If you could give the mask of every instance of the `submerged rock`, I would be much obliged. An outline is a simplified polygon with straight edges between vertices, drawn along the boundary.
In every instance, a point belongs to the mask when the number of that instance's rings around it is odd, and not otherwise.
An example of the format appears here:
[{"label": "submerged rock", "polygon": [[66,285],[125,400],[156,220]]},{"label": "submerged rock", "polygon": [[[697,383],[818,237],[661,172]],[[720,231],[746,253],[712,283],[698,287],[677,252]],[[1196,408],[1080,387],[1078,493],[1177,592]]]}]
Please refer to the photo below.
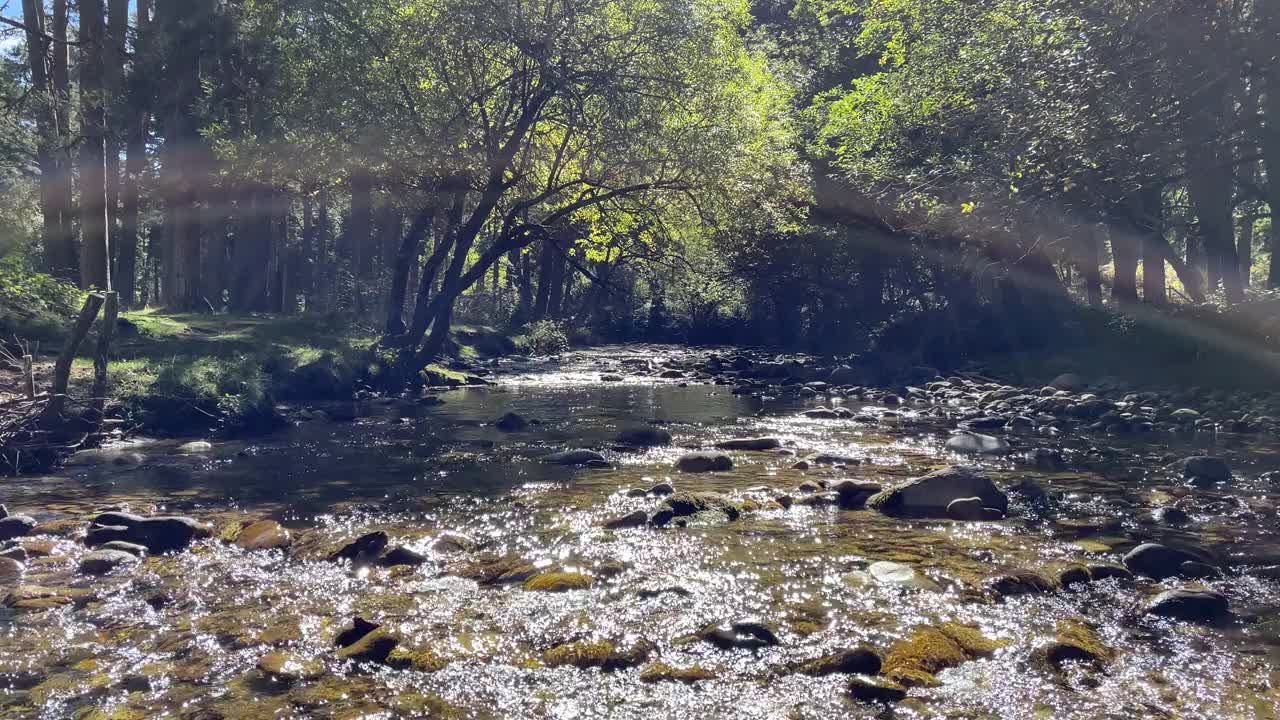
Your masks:
[{"label": "submerged rock", "polygon": [[945,517],[949,504],[958,499],[977,497],[985,507],[1007,512],[1008,500],[1005,494],[999,490],[991,480],[974,468],[950,466],[911,480],[894,488],[879,492],[868,499],[867,506],[888,514],[902,514]]},{"label": "submerged rock", "polygon": [[865,702],[890,703],[901,701],[906,698],[907,694],[906,688],[890,680],[867,675],[850,678],[848,686],[848,692],[853,699]]},{"label": "submerged rock", "polygon": [[337,550],[327,558],[331,561],[345,560],[355,562],[368,562],[379,556],[388,544],[388,535],[383,531],[374,531],[361,536]]},{"label": "submerged rock", "polygon": [[648,523],[649,518],[648,513],[642,510],[638,510],[631,513],[606,520],[600,526],[606,529],[622,529],[642,527]]},{"label": "submerged rock", "polygon": [[877,675],[880,671],[883,662],[877,653],[869,648],[861,647],[850,649],[841,649],[814,659],[793,664],[790,669],[800,673],[815,676],[823,676],[835,674]]},{"label": "submerged rock", "polygon": [[998,509],[984,507],[982,499],[978,497],[962,498],[954,500],[947,505],[946,516],[951,519],[961,521],[999,520],[1004,514]]},{"label": "submerged rock", "polygon": [[518,414],[512,412],[508,412],[494,422],[494,427],[505,432],[514,432],[522,430],[528,427],[529,423],[526,419]]},{"label": "submerged rock", "polygon": [[893,645],[883,662],[882,673],[889,679],[908,687],[922,686],[930,687],[938,684],[935,674],[939,671],[957,666],[969,660],[989,656],[1005,644],[987,639],[976,628],[954,623],[945,623],[941,625],[917,628],[908,638]]},{"label": "submerged rock", "polygon": [[1144,609],[1145,614],[1177,619],[1189,622],[1207,624],[1222,620],[1230,615],[1230,607],[1228,598],[1219,592],[1201,589],[1175,589],[1162,592],[1147,603]]},{"label": "submerged rock", "polygon": [[643,427],[625,430],[619,434],[617,440],[620,444],[637,447],[652,447],[667,446],[671,444],[673,440],[672,434],[665,429],[650,427]]},{"label": "submerged rock", "polygon": [[718,442],[715,445],[716,448],[724,450],[761,451],[765,451],[775,449],[781,447],[781,442],[778,438],[768,437],[755,437],[753,438],[735,438]]},{"label": "submerged rock", "polygon": [[409,548],[399,545],[392,548],[379,558],[379,564],[385,567],[404,566],[416,566],[424,564],[428,560],[425,556]]},{"label": "submerged rock", "polygon": [[971,454],[981,454],[998,455],[1010,453],[1013,447],[1005,440],[992,436],[966,431],[959,431],[950,438],[945,444],[946,449],[955,452]]},{"label": "submerged rock", "polygon": [[550,667],[572,666],[582,669],[597,668],[606,672],[616,671],[636,667],[644,663],[655,649],[653,644],[642,640],[628,647],[621,648],[612,640],[583,640],[559,645],[546,651],[543,655],[543,661]]},{"label": "submerged rock", "polygon": [[1080,663],[1099,669],[1115,657],[1115,650],[1104,643],[1093,628],[1081,620],[1067,620],[1058,623],[1054,640],[1036,649],[1032,658],[1057,672],[1063,671],[1068,663]]},{"label": "submerged rock", "polygon": [[360,662],[383,663],[400,643],[400,639],[384,628],[379,627],[369,632],[356,641],[340,649],[337,653],[339,658]]},{"label": "submerged rock", "polygon": [[553,570],[539,573],[530,577],[522,584],[526,590],[550,592],[566,592],[571,590],[588,589],[594,584],[593,576],[572,572],[557,571]]},{"label": "submerged rock", "polygon": [[257,662],[256,667],[267,679],[285,684],[290,684],[305,679],[314,679],[320,677],[323,673],[323,665],[315,660],[306,659],[288,652],[278,651],[271,651],[262,656]]},{"label": "submerged rock", "polygon": [[193,441],[182,444],[176,448],[177,452],[184,454],[201,454],[209,452],[213,449],[213,445],[207,441]]},{"label": "submerged rock", "polygon": [[704,452],[694,452],[682,456],[676,461],[676,466],[679,471],[687,473],[718,472],[732,470],[733,462],[729,456],[722,453]]},{"label": "submerged rock", "polygon": [[708,643],[722,650],[742,649],[753,650],[781,644],[772,628],[761,622],[753,620],[739,620],[726,624],[706,626],[695,635],[697,639]]},{"label": "submerged rock", "polygon": [[8,557],[0,557],[0,580],[8,580],[18,578],[22,576],[25,570],[24,563],[16,559]]},{"label": "submerged rock", "polygon": [[990,579],[987,583],[987,587],[998,597],[1002,598],[1023,595],[1050,592],[1058,588],[1054,581],[1037,573],[1026,571],[1018,571]]},{"label": "submerged rock", "polygon": [[1196,484],[1213,484],[1231,481],[1232,473],[1228,464],[1220,458],[1209,456],[1193,456],[1182,460],[1179,466],[1183,478]]},{"label": "submerged rock", "polygon": [[701,681],[712,680],[716,678],[715,674],[697,665],[689,667],[675,667],[659,661],[644,668],[640,674],[640,682],[651,683],[674,681],[691,684]]},{"label": "submerged rock", "polygon": [[274,520],[261,520],[244,527],[237,535],[235,541],[236,545],[246,550],[282,549],[288,547],[291,541],[289,532]]},{"label": "submerged rock", "polygon": [[606,463],[605,458],[598,452],[586,449],[571,449],[543,456],[541,460],[548,463],[570,466],[587,465],[594,463]]},{"label": "submerged rock", "polygon": [[916,590],[921,590],[931,592],[939,592],[943,590],[939,584],[910,565],[889,561],[878,561],[871,564],[866,571],[866,576],[878,584]]}]

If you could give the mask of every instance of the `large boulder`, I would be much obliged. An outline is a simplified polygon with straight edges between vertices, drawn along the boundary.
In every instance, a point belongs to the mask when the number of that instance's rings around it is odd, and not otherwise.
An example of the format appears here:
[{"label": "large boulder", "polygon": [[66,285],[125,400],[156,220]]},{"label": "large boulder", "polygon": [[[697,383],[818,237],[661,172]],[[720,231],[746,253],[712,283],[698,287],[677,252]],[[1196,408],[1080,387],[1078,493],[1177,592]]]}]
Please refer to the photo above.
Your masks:
[{"label": "large boulder", "polygon": [[881,491],[868,499],[867,505],[886,514],[899,514],[932,517],[946,517],[948,507],[954,500],[978,497],[983,507],[1005,512],[1008,508],[1008,498],[988,477],[976,469],[962,466],[948,466],[890,489]]},{"label": "large boulder", "polygon": [[94,518],[86,542],[92,545],[119,540],[144,546],[152,553],[170,552],[185,549],[194,539],[209,538],[212,534],[212,528],[191,518],[176,516],[145,517],[123,512],[106,512]]}]

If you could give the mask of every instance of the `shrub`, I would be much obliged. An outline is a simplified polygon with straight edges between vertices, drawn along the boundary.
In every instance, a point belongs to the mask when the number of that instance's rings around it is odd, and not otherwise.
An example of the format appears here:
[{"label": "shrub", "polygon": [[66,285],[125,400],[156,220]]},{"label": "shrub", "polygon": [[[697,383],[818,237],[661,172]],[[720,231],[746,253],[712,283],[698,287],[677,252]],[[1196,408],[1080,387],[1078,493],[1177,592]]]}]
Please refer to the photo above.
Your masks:
[{"label": "shrub", "polygon": [[543,355],[555,354],[569,349],[570,343],[567,330],[562,324],[548,320],[532,322],[527,326],[525,334],[515,337],[514,341],[517,351],[524,354]]}]

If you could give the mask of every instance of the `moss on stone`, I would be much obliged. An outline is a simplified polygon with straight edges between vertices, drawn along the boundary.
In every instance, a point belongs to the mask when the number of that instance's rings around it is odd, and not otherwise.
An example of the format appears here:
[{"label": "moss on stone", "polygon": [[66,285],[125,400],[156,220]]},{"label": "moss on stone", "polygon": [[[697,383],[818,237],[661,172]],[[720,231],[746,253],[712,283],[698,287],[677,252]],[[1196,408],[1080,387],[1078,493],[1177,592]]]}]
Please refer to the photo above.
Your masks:
[{"label": "moss on stone", "polygon": [[602,640],[585,640],[567,643],[552,648],[544,653],[543,660],[546,665],[551,667],[572,666],[583,669],[594,668],[610,671],[634,667],[645,661],[652,650],[652,644],[642,642],[624,650],[619,648],[613,641]]},{"label": "moss on stone", "polygon": [[640,681],[648,683],[652,683],[672,681],[690,684],[705,680],[712,680],[716,678],[715,674],[698,665],[682,668],[678,668],[662,662],[656,662],[642,669],[640,676]]},{"label": "moss on stone", "polygon": [[527,590],[553,592],[563,592],[571,590],[591,588],[595,580],[590,576],[578,573],[553,571],[541,573],[530,578],[524,582],[523,587]]},{"label": "moss on stone", "polygon": [[955,623],[946,623],[938,626],[917,628],[909,637],[893,645],[884,661],[882,669],[883,674],[906,686],[932,686],[938,682],[933,675],[942,670],[957,666],[969,660],[990,655],[1005,643],[986,638],[976,628]]},{"label": "moss on stone", "polygon": [[421,647],[411,647],[399,646],[388,655],[386,663],[396,668],[413,670],[421,672],[437,672],[448,665],[449,661],[429,648]]}]

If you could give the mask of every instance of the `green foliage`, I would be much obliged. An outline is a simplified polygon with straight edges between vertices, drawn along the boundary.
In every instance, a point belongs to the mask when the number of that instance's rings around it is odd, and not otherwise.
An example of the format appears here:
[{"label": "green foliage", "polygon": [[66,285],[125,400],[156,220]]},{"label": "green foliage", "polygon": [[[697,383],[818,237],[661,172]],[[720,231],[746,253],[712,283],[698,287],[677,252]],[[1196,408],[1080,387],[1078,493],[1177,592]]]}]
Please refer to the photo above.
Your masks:
[{"label": "green foliage", "polygon": [[83,301],[83,295],[75,286],[42,273],[25,270],[17,256],[0,257],[0,341],[8,341],[16,337],[22,340],[48,342],[55,341],[62,337]]},{"label": "green foliage", "polygon": [[567,328],[563,323],[547,320],[532,322],[527,326],[522,334],[512,338],[518,353],[532,355],[550,355],[560,353],[569,349],[570,345]]}]

